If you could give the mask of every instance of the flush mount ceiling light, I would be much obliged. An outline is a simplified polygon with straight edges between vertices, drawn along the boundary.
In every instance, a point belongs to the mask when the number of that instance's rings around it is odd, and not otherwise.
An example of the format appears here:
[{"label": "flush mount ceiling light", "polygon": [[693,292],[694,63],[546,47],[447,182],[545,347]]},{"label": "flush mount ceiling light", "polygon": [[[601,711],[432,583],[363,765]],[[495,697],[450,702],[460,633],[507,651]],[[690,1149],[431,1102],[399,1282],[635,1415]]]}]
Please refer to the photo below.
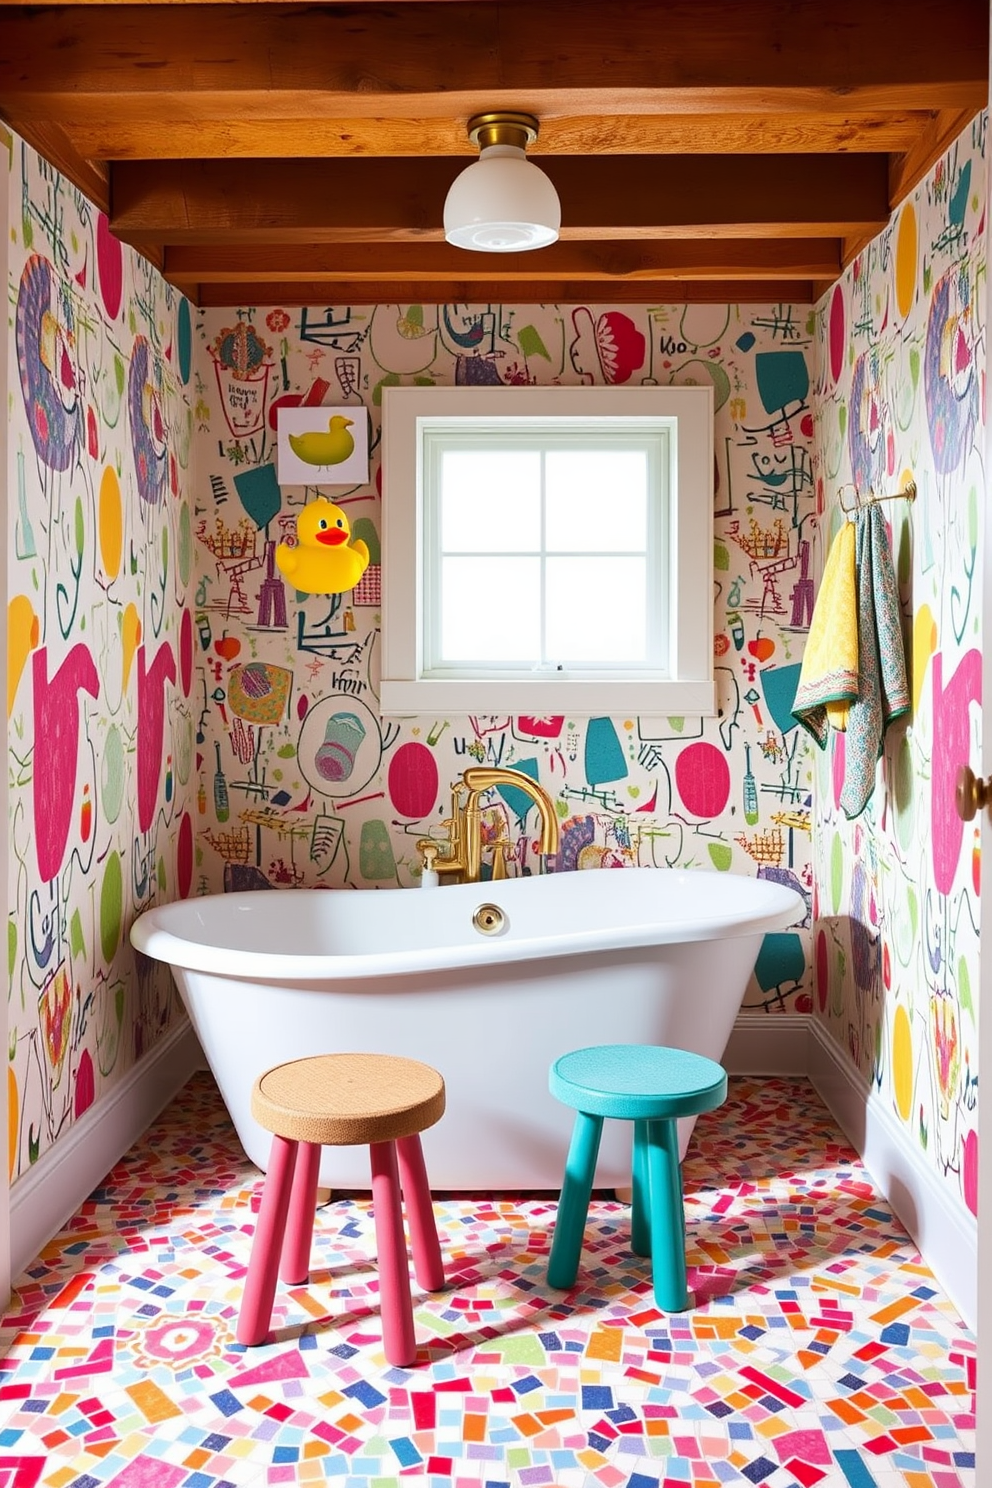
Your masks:
[{"label": "flush mount ceiling light", "polygon": [[464,169],[451,185],[444,206],[444,228],[447,241],[459,247],[486,252],[519,252],[549,245],[558,239],[561,215],[556,189],[543,171],[525,157],[525,147],[538,137],[538,120],[530,114],[511,112],[493,112],[476,115],[468,121],[468,137],[481,149],[479,160]]}]

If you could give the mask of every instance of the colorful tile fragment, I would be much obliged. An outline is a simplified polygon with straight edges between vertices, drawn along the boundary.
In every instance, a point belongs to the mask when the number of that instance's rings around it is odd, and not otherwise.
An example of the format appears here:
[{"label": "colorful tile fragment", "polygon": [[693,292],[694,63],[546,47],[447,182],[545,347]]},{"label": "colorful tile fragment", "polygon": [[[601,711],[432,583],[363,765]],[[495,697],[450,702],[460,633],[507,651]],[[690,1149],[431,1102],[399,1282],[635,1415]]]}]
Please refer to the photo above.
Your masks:
[{"label": "colorful tile fragment", "polygon": [[656,1309],[645,1263],[630,1252],[627,1208],[605,1196],[593,1200],[578,1284],[569,1294],[548,1291],[544,1270],[556,1206],[549,1195],[439,1198],[436,1209],[450,1286],[440,1295],[415,1294],[419,1358],[409,1370],[389,1367],[382,1352],[371,1213],[365,1195],[335,1196],[322,1210],[309,1284],[278,1293],[271,1342],[251,1351],[236,1345],[234,1330],[262,1179],[240,1150],[211,1078],[198,1075],[23,1276],[3,1325],[4,1362],[0,1370],[0,1488],[235,1488],[341,1479],[346,1488],[390,1488],[414,1481],[436,1488],[719,1488],[726,1484],[795,1488],[965,1488],[974,1483],[974,1343],[805,1081],[733,1079],[727,1105],[699,1121],[684,1171],[694,1312],[674,1317]]}]

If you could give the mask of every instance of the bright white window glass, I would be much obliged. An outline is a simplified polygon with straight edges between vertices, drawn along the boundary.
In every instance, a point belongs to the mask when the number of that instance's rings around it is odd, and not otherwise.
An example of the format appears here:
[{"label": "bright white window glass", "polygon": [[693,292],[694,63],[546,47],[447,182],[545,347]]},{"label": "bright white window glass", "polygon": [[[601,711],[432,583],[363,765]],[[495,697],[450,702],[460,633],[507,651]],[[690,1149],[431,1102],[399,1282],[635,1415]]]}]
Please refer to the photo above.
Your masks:
[{"label": "bright white window glass", "polygon": [[541,462],[538,450],[447,449],[442,452],[439,500],[441,551],[446,552],[533,552],[541,546]]},{"label": "bright white window glass", "polygon": [[643,663],[646,659],[646,559],[631,557],[581,557],[548,557],[546,564],[546,648],[549,657],[561,663]]},{"label": "bright white window glass", "polygon": [[546,544],[551,551],[644,552],[647,543],[648,463],[644,450],[594,449],[584,450],[550,450],[546,457]]},{"label": "bright white window glass", "polygon": [[441,562],[440,663],[449,665],[470,661],[531,666],[540,661],[541,610],[540,601],[540,560],[536,558],[483,556],[477,557],[444,557]]}]

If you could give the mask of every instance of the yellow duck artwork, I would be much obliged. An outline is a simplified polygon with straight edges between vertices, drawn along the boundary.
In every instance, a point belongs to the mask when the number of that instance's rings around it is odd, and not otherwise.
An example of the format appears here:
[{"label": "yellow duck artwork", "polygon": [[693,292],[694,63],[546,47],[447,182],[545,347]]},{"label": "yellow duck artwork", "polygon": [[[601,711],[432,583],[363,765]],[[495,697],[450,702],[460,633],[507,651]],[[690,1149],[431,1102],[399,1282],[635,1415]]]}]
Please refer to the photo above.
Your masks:
[{"label": "yellow duck artwork", "polygon": [[342,509],[324,498],[319,498],[304,506],[297,519],[297,544],[293,547],[281,542],[275,550],[275,562],[280,572],[299,592],[319,594],[342,593],[351,589],[359,582],[369,562],[369,549],[362,539],[349,543],[351,529],[348,517]]},{"label": "yellow duck artwork", "polygon": [[291,448],[299,459],[305,463],[317,467],[341,464],[354,452],[354,436],[348,431],[354,422],[343,415],[334,415],[329,421],[328,432],[309,432],[298,434],[289,433],[288,438]]}]

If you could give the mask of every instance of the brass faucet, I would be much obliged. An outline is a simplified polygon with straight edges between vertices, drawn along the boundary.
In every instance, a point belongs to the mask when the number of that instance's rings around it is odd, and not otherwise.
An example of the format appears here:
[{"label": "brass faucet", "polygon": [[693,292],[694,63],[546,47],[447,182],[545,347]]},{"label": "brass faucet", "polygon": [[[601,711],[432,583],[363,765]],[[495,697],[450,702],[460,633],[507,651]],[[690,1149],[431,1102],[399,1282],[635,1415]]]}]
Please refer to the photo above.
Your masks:
[{"label": "brass faucet", "polygon": [[[458,876],[462,882],[478,882],[481,874],[482,846],[480,797],[486,791],[499,784],[510,784],[523,791],[536,805],[541,821],[539,851],[545,855],[557,854],[559,843],[558,819],[551,799],[531,777],[520,771],[505,768],[479,766],[466,769],[461,780],[452,784],[452,816],[441,823],[449,832],[447,842],[426,838],[417,841],[416,848],[421,854],[424,868],[435,871],[440,875]],[[496,843],[496,859],[502,858],[505,842]],[[494,861],[494,878],[505,877],[505,867],[501,873],[498,864]],[[467,797],[462,805],[461,798],[464,793]]]}]

